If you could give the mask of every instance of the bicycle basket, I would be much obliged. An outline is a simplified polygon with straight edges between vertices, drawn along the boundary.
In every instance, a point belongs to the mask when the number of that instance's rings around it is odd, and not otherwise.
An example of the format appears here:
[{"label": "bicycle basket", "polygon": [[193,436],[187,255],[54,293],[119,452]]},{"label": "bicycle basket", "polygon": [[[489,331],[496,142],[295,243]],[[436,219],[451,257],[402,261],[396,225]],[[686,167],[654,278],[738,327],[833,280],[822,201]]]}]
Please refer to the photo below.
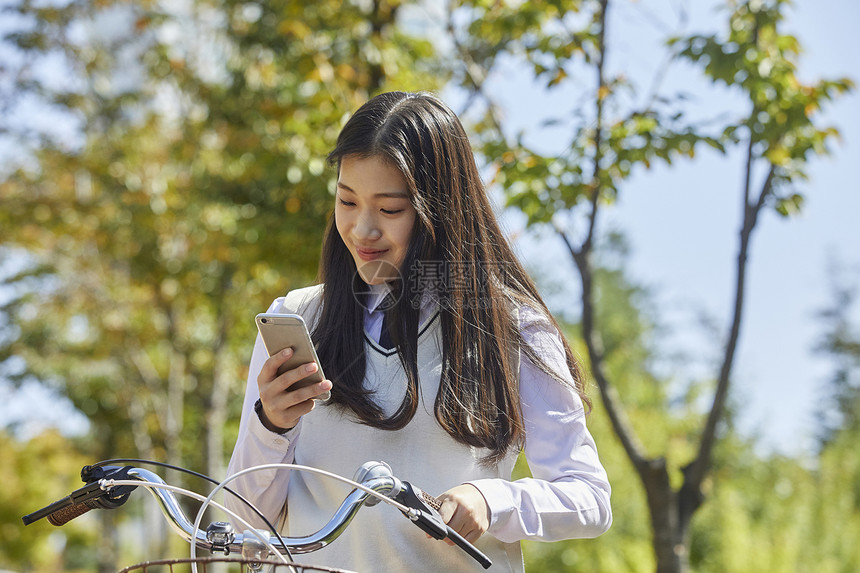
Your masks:
[{"label": "bicycle basket", "polygon": [[169,559],[144,562],[123,569],[118,573],[188,573],[192,571],[191,564],[196,562],[198,573],[255,573],[259,572],[270,573],[355,573],[346,570],[327,567],[293,563],[287,564],[279,560],[254,561],[241,558],[219,557],[198,557],[200,558]]}]

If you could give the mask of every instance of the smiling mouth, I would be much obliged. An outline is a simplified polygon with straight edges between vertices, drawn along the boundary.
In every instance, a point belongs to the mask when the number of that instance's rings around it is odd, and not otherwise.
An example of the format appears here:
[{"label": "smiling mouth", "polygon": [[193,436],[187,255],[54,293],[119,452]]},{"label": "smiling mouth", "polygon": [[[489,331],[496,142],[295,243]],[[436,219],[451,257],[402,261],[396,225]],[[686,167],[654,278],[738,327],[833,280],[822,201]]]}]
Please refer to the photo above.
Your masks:
[{"label": "smiling mouth", "polygon": [[360,258],[365,261],[370,261],[378,259],[388,251],[387,249],[382,250],[372,249],[368,249],[356,248],[356,252],[359,257]]}]

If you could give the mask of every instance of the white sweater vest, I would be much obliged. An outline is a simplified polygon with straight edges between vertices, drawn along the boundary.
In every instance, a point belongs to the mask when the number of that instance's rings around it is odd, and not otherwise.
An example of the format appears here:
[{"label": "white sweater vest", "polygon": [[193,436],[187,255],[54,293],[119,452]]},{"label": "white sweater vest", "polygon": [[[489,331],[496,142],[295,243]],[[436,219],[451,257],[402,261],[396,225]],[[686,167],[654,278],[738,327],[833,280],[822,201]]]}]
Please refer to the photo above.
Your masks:
[{"label": "white sweater vest", "polygon": [[[314,410],[303,418],[300,435],[296,438],[295,463],[316,467],[349,477],[365,462],[373,460],[388,462],[396,476],[415,485],[433,495],[438,495],[455,486],[471,480],[486,478],[509,479],[516,457],[513,453],[496,467],[486,468],[479,463],[488,451],[462,445],[450,437],[439,425],[434,416],[433,409],[441,374],[441,337],[440,318],[437,314],[423,325],[419,333],[418,354],[420,401],[416,415],[405,428],[395,431],[380,430],[356,422],[351,413],[332,405],[317,404]],[[344,533],[329,546],[306,556],[295,556],[298,561],[365,572],[442,571],[446,573],[483,571],[480,565],[459,549],[430,538],[393,507],[381,503],[372,507],[364,507]],[[330,479],[305,472],[293,471],[290,476],[287,503],[286,533],[291,536],[306,535],[316,531],[326,523],[349,491],[348,486]],[[374,399],[389,416],[399,406],[405,393],[406,377],[396,350],[386,351],[365,335],[366,372],[365,387],[375,392]],[[523,572],[523,562],[519,543],[504,543],[485,533],[475,545],[493,561],[492,571]],[[321,298],[321,286],[292,291],[284,301],[284,312],[301,313],[312,329]]]}]

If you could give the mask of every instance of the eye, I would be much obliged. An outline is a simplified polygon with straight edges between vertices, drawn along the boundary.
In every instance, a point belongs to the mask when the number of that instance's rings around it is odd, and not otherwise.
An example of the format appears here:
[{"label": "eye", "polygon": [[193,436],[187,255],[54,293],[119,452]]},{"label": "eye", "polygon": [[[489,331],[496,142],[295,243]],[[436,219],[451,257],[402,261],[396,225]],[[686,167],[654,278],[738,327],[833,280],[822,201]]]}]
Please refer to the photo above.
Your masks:
[{"label": "eye", "polygon": [[338,202],[342,205],[346,207],[350,207],[355,206],[355,203],[347,201],[339,197],[338,198]]},{"label": "eye", "polygon": [[381,212],[388,215],[393,215],[398,214],[404,211],[404,209],[386,210],[388,209],[380,209]]}]

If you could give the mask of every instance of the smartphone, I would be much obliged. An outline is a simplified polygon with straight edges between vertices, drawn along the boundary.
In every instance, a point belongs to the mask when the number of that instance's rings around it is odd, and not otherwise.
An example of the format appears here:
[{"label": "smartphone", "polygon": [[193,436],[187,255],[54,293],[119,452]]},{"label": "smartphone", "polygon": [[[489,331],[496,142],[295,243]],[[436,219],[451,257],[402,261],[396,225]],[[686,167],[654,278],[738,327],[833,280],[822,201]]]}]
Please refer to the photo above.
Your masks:
[{"label": "smartphone", "polygon": [[[257,315],[255,319],[257,327],[269,356],[273,355],[288,347],[293,348],[293,356],[279,369],[279,373],[295,368],[303,364],[313,362],[317,363],[317,371],[291,386],[291,390],[301,388],[322,381],[325,377],[306,324],[301,316],[292,314],[261,313]],[[313,398],[319,401],[327,401],[330,397],[330,390]]]}]

